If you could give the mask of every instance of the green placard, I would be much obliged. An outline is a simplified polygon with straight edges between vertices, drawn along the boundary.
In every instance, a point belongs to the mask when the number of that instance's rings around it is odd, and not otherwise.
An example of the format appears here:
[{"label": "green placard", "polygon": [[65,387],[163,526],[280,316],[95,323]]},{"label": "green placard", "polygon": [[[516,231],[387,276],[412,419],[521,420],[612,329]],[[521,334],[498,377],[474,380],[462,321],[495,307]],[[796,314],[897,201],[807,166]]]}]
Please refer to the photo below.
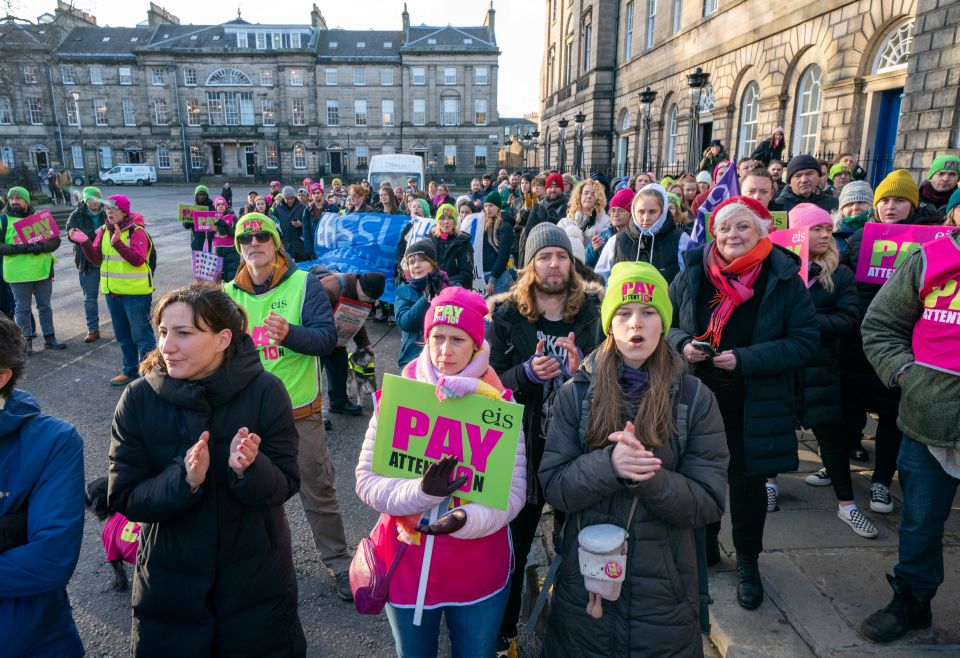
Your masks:
[{"label": "green placard", "polygon": [[467,482],[455,495],[465,500],[502,510],[507,508],[522,420],[523,406],[473,393],[458,399],[450,398],[440,402],[432,385],[385,373],[381,394],[372,471],[386,476],[413,479],[420,478],[430,464],[447,455],[455,456],[460,460],[454,478],[467,475]]},{"label": "green placard", "polygon": [[[770,211],[773,221],[773,225],[770,232],[774,232],[776,230],[786,230],[788,227],[788,222],[787,211]],[[706,233],[706,242],[713,242],[713,237],[708,230]],[[709,225],[709,220],[712,213],[709,213],[706,219],[708,227]]]},{"label": "green placard", "polygon": [[189,204],[178,204],[178,219],[181,223],[186,224],[193,225],[193,217],[192,213],[195,211],[207,211],[210,209],[204,206]]}]

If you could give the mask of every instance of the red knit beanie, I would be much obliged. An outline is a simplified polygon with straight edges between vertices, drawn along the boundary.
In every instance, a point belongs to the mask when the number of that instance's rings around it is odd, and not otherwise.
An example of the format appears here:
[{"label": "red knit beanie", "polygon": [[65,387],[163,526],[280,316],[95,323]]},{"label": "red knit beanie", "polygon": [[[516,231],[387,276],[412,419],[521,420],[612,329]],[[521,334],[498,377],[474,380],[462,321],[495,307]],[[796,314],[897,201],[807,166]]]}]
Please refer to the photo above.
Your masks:
[{"label": "red knit beanie", "polygon": [[547,178],[545,184],[545,190],[553,185],[557,185],[562,190],[564,187],[564,183],[562,175],[558,173],[551,173]]}]

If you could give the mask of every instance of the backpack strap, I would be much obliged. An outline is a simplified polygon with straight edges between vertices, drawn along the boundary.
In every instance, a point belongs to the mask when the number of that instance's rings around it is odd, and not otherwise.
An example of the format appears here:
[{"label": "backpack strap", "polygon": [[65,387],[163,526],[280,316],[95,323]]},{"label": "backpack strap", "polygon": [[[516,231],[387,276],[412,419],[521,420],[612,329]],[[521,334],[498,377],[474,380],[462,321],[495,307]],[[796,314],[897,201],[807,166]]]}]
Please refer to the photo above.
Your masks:
[{"label": "backpack strap", "polygon": [[677,457],[677,464],[682,458],[687,444],[689,429],[689,410],[696,402],[700,393],[701,381],[696,377],[685,375],[681,379],[679,395],[675,411],[675,419],[677,430],[677,442],[678,446]]}]

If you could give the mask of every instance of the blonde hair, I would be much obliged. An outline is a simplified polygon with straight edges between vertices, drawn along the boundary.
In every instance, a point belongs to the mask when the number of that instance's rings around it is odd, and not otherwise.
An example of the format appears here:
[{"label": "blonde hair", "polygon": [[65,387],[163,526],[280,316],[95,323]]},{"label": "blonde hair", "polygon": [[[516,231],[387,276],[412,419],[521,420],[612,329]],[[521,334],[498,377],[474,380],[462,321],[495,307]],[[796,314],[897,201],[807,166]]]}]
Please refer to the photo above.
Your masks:
[{"label": "blonde hair", "polygon": [[[537,323],[543,315],[538,308],[535,295],[536,275],[534,266],[532,262],[521,271],[519,279],[510,290],[509,298],[516,305],[518,312],[522,315],[531,323]],[[580,311],[585,298],[585,286],[583,280],[575,268],[575,261],[571,256],[567,294],[563,310],[563,321],[567,323],[573,322]]]},{"label": "blonde hair", "polygon": [[960,206],[957,206],[948,213],[944,223],[945,226],[960,226]]},{"label": "blonde hair", "polygon": [[503,220],[502,211],[498,206],[495,218],[487,217],[484,209],[485,218],[485,232],[487,241],[496,248],[499,248],[500,244],[498,234]]},{"label": "blonde hair", "polygon": [[577,184],[571,193],[567,211],[568,218],[575,220],[577,211],[582,211],[581,200],[581,195],[583,188],[589,185],[593,188],[595,195],[594,211],[601,214],[606,206],[606,198],[603,186],[597,181],[590,179],[586,179]]},{"label": "blonde hair", "polygon": [[[435,236],[439,237],[441,235],[441,231],[439,225],[440,218],[444,218],[449,215],[449,211],[445,210],[443,215],[437,218],[437,221],[431,229],[430,233]],[[452,217],[454,224],[452,231],[448,235],[456,236],[460,234],[459,219],[456,209]]]},{"label": "blonde hair", "polygon": [[832,292],[834,288],[833,274],[839,265],[840,259],[840,255],[837,247],[835,241],[831,238],[828,244],[827,251],[823,254],[816,256],[811,255],[810,260],[820,266],[820,271],[816,277],[816,281],[828,292]]}]

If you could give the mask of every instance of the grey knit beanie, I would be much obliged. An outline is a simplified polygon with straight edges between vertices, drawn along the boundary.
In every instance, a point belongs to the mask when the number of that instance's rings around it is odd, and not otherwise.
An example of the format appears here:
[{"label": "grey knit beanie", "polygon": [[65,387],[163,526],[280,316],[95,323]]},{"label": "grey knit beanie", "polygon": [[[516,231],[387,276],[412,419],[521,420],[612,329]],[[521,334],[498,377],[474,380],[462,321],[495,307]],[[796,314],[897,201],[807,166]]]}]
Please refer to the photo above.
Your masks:
[{"label": "grey knit beanie", "polygon": [[874,193],[869,184],[865,181],[851,181],[844,185],[841,190],[839,197],[839,207],[842,208],[849,203],[862,202],[873,205]]},{"label": "grey knit beanie", "polygon": [[282,196],[288,198],[296,198],[296,193],[293,187],[289,186],[285,186],[282,190]]},{"label": "grey knit beanie", "polygon": [[559,247],[564,249],[569,253],[572,261],[573,255],[571,242],[565,231],[554,224],[548,221],[537,224],[529,233],[526,239],[524,256],[526,264],[530,264],[533,260],[536,253],[541,250],[550,247]]}]

